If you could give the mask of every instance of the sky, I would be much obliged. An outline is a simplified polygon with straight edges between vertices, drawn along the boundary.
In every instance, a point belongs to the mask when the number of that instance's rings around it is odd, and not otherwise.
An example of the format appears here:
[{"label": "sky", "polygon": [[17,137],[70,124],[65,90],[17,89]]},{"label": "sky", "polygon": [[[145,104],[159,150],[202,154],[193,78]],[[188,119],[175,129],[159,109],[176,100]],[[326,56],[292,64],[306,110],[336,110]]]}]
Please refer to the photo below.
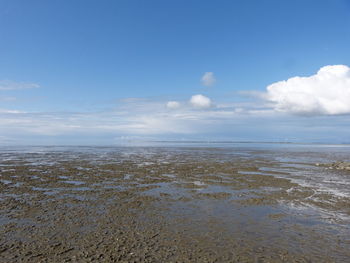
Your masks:
[{"label": "sky", "polygon": [[120,143],[147,140],[275,141],[302,142],[350,143],[350,0],[218,0],[115,0],[30,0],[0,0],[0,144],[83,144],[112,145]]}]

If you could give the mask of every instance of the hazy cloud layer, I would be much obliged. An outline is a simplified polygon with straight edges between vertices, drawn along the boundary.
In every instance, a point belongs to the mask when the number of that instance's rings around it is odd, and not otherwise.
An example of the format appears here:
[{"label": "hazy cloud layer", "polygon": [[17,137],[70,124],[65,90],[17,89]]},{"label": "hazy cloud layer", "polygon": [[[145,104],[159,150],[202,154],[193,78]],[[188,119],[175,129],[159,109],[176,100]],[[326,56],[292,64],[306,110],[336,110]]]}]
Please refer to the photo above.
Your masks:
[{"label": "hazy cloud layer", "polygon": [[114,107],[103,111],[87,112],[23,112],[14,109],[10,110],[4,109],[0,110],[0,134],[3,138],[0,143],[33,143],[32,138],[37,138],[35,143],[55,143],[56,139],[62,138],[62,143],[66,142],[66,138],[76,138],[69,143],[93,143],[101,140],[109,144],[108,138],[124,137],[153,138],[157,140],[170,138],[202,140],[207,138],[216,139],[227,139],[244,140],[253,139],[276,140],[297,140],[298,136],[305,138],[305,134],[310,134],[312,140],[321,136],[339,138],[347,137],[349,119],[348,115],[334,117],[324,116],[319,116],[312,118],[301,118],[281,113],[257,103],[232,103],[218,104],[213,107],[198,109],[184,103],[176,110],[166,110],[164,101],[155,101],[143,99],[129,100],[123,102],[119,101]]},{"label": "hazy cloud layer", "polygon": [[[218,107],[210,107],[211,103],[210,99],[202,95],[194,95],[191,100],[193,102],[189,105],[175,101],[181,105],[175,110],[167,110],[164,106],[164,102],[141,99],[127,99],[123,102],[119,101],[115,107],[105,111],[87,112],[25,112],[13,109],[0,109],[0,135],[7,136],[26,134],[27,135],[31,134],[51,136],[70,134],[104,134],[108,133],[118,135],[128,135],[177,134],[195,134],[215,130],[222,124],[226,124],[230,121],[234,121],[243,116],[259,115],[259,112],[236,110],[239,105],[226,105]],[[178,104],[170,103],[171,107]],[[260,111],[265,115],[267,113]]]},{"label": "hazy cloud layer", "polygon": [[210,87],[214,85],[216,81],[215,77],[213,72],[207,72],[202,76],[201,81],[204,86]]},{"label": "hazy cloud layer", "polygon": [[18,82],[7,80],[0,80],[0,90],[15,90],[26,89],[37,88],[41,87],[37,84],[35,83],[22,82]]},{"label": "hazy cloud layer", "polygon": [[284,81],[280,81],[272,84],[267,87],[267,92],[264,97],[269,101],[274,102],[274,110],[290,113],[304,115],[325,115],[350,114],[350,67],[343,65],[324,66],[314,75],[307,77],[294,77]]},{"label": "hazy cloud layer", "polygon": [[13,110],[3,109],[0,108],[0,114],[3,113],[14,114],[21,113],[25,113],[25,112],[17,110]]}]

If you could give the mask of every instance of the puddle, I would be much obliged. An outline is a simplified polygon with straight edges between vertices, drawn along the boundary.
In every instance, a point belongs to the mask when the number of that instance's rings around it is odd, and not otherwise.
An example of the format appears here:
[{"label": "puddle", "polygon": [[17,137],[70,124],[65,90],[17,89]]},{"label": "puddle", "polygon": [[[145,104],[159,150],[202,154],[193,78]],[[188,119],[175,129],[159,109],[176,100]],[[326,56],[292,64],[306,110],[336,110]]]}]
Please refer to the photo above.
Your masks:
[{"label": "puddle", "polygon": [[8,185],[12,183],[13,182],[9,180],[5,180],[1,179],[0,182],[6,185]]},{"label": "puddle", "polygon": [[86,182],[75,180],[65,180],[67,181],[62,181],[65,183],[75,185],[81,185],[86,184]]},{"label": "puddle", "polygon": [[132,174],[127,174],[125,175],[124,176],[124,180],[129,180],[133,177],[135,176]]}]

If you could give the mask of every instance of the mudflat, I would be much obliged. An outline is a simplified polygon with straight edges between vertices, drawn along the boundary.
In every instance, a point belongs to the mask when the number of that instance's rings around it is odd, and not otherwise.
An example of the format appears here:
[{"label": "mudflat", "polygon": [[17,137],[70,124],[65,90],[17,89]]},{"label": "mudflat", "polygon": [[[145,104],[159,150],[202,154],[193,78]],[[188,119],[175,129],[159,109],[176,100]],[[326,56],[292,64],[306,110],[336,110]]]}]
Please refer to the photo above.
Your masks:
[{"label": "mudflat", "polygon": [[332,169],[320,164],[347,160],[350,150],[327,148],[262,148],[232,147],[45,147],[10,148],[0,149],[0,262],[350,262],[350,171]]}]

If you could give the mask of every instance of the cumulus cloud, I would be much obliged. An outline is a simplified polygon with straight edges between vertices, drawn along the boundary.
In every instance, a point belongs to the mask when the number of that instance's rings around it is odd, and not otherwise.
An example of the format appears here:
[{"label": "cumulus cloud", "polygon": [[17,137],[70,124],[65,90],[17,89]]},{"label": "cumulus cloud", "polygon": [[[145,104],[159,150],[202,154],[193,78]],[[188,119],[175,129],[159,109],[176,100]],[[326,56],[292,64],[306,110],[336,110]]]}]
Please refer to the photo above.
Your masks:
[{"label": "cumulus cloud", "polygon": [[205,108],[210,108],[212,104],[210,98],[207,97],[200,94],[196,95],[193,95],[190,100],[190,103],[193,107],[198,108],[204,109]]},{"label": "cumulus cloud", "polygon": [[343,65],[332,65],[323,67],[314,75],[307,77],[294,77],[284,81],[280,81],[272,84],[267,87],[266,99],[274,103],[274,110],[303,115],[325,115],[350,114],[350,67]]},{"label": "cumulus cloud", "polygon": [[167,108],[170,109],[178,109],[180,107],[180,103],[176,101],[168,101],[166,105]]},{"label": "cumulus cloud", "polygon": [[33,83],[22,82],[18,82],[7,80],[0,80],[0,90],[15,90],[26,89],[37,88],[41,87],[37,84]]},{"label": "cumulus cloud", "polygon": [[204,72],[206,73],[202,76],[201,81],[204,86],[210,87],[214,85],[216,81],[215,77],[213,72]]}]

